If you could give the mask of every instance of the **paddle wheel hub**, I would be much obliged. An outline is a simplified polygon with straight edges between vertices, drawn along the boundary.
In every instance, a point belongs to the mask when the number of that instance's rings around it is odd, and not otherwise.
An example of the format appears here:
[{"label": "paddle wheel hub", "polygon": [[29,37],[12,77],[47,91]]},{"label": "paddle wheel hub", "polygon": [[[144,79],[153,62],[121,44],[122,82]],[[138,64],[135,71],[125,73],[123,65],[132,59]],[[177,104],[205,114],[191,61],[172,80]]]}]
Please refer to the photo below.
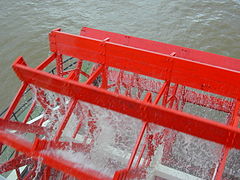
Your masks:
[{"label": "paddle wheel hub", "polygon": [[[73,35],[64,33],[57,29],[50,32],[49,37],[51,55],[35,68],[29,67],[22,57],[18,57],[12,67],[22,84],[16,96],[7,110],[0,120],[0,163],[0,174],[6,177],[14,176],[18,179],[148,179],[230,179],[240,177],[240,139],[239,120],[240,78],[239,74],[240,66],[240,61],[236,59],[191,49],[114,33],[84,27],[79,35]],[[16,110],[22,103],[29,104],[22,112],[20,117],[15,117]]]}]

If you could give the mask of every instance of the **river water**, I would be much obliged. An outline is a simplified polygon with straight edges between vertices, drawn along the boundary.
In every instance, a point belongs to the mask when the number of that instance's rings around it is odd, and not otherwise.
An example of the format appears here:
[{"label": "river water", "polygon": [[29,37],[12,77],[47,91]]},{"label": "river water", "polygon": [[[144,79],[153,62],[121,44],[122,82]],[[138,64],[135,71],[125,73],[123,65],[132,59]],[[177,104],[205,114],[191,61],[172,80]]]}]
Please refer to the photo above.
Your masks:
[{"label": "river water", "polygon": [[70,33],[78,34],[81,27],[86,26],[154,40],[197,49],[236,58],[240,58],[240,0],[204,0],[200,1],[186,0],[179,1],[161,0],[147,0],[143,1],[135,0],[115,0],[111,1],[105,0],[101,1],[91,0],[69,0],[46,0],[42,1],[38,0],[0,0],[0,81],[0,111],[9,103],[20,85],[19,81],[11,69],[11,65],[17,56],[23,56],[29,65],[34,66],[40,63],[49,54],[48,45],[48,34],[51,29],[60,28],[64,31]]}]

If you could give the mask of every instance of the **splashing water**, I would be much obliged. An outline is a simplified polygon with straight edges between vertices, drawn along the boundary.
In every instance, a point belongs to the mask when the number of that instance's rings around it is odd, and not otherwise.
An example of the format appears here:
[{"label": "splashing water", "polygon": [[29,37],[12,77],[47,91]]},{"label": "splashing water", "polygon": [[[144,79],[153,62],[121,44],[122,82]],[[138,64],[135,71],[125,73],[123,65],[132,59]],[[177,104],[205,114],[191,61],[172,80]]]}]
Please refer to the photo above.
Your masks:
[{"label": "splashing water", "polygon": [[[60,139],[71,144],[66,148],[61,150],[49,149],[43,151],[45,154],[54,155],[74,163],[79,167],[85,169],[93,169],[112,178],[115,171],[126,168],[142,125],[142,121],[138,119],[94,105],[82,101],[78,101]],[[184,173],[189,174],[196,178],[211,179],[219,163],[221,155],[222,145],[217,144],[176,131],[149,123],[149,128],[150,134],[162,133],[165,131],[169,132],[163,136],[159,145],[155,141],[151,142],[155,149],[150,165],[146,170],[146,175],[144,179],[152,178],[157,171],[168,169],[175,173],[176,178]],[[54,136],[67,110],[70,101],[69,97],[64,96],[44,90],[51,113],[43,113],[48,122],[44,125],[53,128],[52,132],[47,138],[52,139]],[[89,150],[84,151],[72,149],[72,143],[80,143],[85,144],[90,147]],[[73,133],[80,122],[81,126],[75,138],[73,138]],[[145,132],[140,148],[146,143],[147,136]],[[145,151],[140,162],[140,168],[147,154],[147,153]],[[171,144],[171,148],[167,154],[166,148]],[[140,156],[138,152],[136,157]],[[35,92],[37,95],[37,88]]]}]

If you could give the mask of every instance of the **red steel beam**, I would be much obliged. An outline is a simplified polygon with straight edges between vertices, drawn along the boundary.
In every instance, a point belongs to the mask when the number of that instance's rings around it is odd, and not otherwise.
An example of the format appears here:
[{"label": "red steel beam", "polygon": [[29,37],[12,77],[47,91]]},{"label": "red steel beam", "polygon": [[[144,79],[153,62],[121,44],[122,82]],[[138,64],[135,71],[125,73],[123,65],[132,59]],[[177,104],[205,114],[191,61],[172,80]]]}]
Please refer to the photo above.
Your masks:
[{"label": "red steel beam", "polygon": [[63,119],[60,124],[58,128],[55,136],[54,137],[54,141],[58,141],[60,138],[69,120],[69,119],[71,116],[76,104],[77,104],[77,100],[73,99],[72,99],[69,104],[69,106],[65,114]]},{"label": "red steel beam", "polygon": [[197,50],[189,48],[178,46],[161,42],[154,41],[126,35],[110,32],[91,28],[85,27],[84,26],[81,30],[80,35],[83,36],[92,38],[100,40],[102,40],[106,38],[109,38],[109,42],[111,42],[124,45],[147,50],[155,52],[167,54],[171,54],[172,52],[176,52],[176,56],[194,61],[208,64],[228,69],[240,71],[240,61],[237,59],[233,58],[202,51]]},{"label": "red steel beam", "polygon": [[81,164],[74,163],[70,161],[64,159],[60,157],[55,154],[50,154],[45,152],[37,151],[33,150],[34,144],[22,138],[17,136],[0,130],[0,142],[12,147],[17,150],[25,153],[33,158],[37,160],[41,157],[43,158],[43,163],[66,173],[82,179],[100,180],[101,179],[110,179],[109,177],[105,176],[98,172],[94,170],[88,169],[86,169],[80,166]]},{"label": "red steel beam", "polygon": [[36,106],[37,102],[38,101],[34,100],[31,105],[23,121],[21,122],[26,123],[27,123],[29,118],[30,118],[32,113],[34,110]]},{"label": "red steel beam", "polygon": [[[24,93],[28,86],[28,84],[26,83],[22,83],[21,87],[13,100],[8,109],[3,119],[7,121],[9,120],[12,115],[12,114],[17,106],[18,103],[22,97],[23,93]],[[20,61],[22,60],[17,61],[20,63],[21,63]]]},{"label": "red steel beam", "polygon": [[19,151],[27,153],[31,152],[31,148],[32,144],[28,141],[20,137],[13,134],[8,133],[4,131],[0,130],[0,142],[7,145],[12,147],[18,150]]},{"label": "red steel beam", "polygon": [[31,133],[37,134],[41,135],[49,133],[49,130],[46,128],[32,124],[27,124],[19,122],[13,121],[5,121],[4,119],[0,118],[0,130],[6,130],[4,129],[12,130],[16,130],[20,132]]},{"label": "red steel beam", "polygon": [[171,82],[214,93],[229,97],[240,99],[240,75],[238,71],[226,69],[225,67],[219,67],[198,62],[195,62],[191,60],[160,53],[127,46],[106,41],[104,43],[104,47],[102,41],[95,39],[82,36],[73,35],[57,31],[52,31],[49,36],[50,44],[50,49],[52,52],[56,52],[81,59],[83,59],[128,71],[164,80],[170,80]]},{"label": "red steel beam", "polygon": [[[219,165],[215,179],[218,180],[220,180],[222,176],[227,162],[227,158],[229,153],[231,149],[231,147],[225,146],[224,146],[222,151],[221,162],[220,160]],[[232,116],[230,120],[229,125],[234,127],[238,127],[239,122],[239,118],[238,113],[239,113],[240,101],[236,101],[234,109],[232,113]]]},{"label": "red steel beam", "polygon": [[79,178],[80,179],[98,180],[105,179],[107,180],[110,179],[109,177],[105,176],[98,172],[94,170],[88,169],[83,168],[80,166],[81,164],[74,163],[70,161],[60,158],[62,157],[57,156],[54,154],[49,154],[39,153],[39,157],[43,157],[43,163],[47,164],[48,165],[64,172],[67,174],[69,174]]},{"label": "red steel beam", "polygon": [[56,53],[54,53],[52,54],[39,65],[36,67],[36,69],[41,70],[42,70],[47,66],[57,57]]},{"label": "red steel beam", "polygon": [[[133,163],[139,147],[142,140],[142,138],[145,132],[145,130],[148,124],[148,122],[143,122],[141,129],[141,130],[138,135],[138,137],[136,141],[136,143],[132,151],[131,156],[128,163],[127,170],[128,172],[131,168]],[[151,97],[151,93],[148,93],[145,98],[144,101],[145,102],[150,102],[151,100],[150,101]]]},{"label": "red steel beam", "polygon": [[104,68],[104,66],[100,65],[102,66],[99,66],[96,70],[89,78],[85,83],[88,84],[92,84],[94,81],[99,75],[103,70]]},{"label": "red steel beam", "polygon": [[208,140],[235,148],[240,150],[240,130],[236,128],[216,122],[181,112],[137,100],[101,89],[77,82],[69,79],[65,79],[57,76],[28,67],[22,64],[23,58],[19,58],[13,65],[13,68],[19,78],[26,83],[33,84],[39,87],[47,89],[54,92],[75,98],[84,101],[128,115],[152,123],[179,131]]}]

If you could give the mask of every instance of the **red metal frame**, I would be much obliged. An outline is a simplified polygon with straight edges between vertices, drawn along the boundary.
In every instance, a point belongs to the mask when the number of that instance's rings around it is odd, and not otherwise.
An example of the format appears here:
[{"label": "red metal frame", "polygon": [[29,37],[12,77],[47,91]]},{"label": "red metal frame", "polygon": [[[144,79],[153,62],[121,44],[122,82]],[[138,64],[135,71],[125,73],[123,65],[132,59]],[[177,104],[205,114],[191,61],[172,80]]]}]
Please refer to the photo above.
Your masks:
[{"label": "red metal frame", "polygon": [[[50,34],[50,49],[52,52],[56,52],[81,59],[83,59],[108,66],[113,67],[132,72],[164,80],[170,80],[171,82],[210,92],[233,98],[239,98],[239,89],[238,84],[240,79],[239,72],[231,69],[227,69],[224,67],[219,67],[192,61],[190,60],[165,54],[155,52],[122,45],[106,41],[103,47],[103,41],[81,36],[72,35],[53,30]],[[101,52],[105,49],[105,55]],[[236,60],[234,60],[236,64],[240,63]]]},{"label": "red metal frame", "polygon": [[[47,179],[52,168],[56,169],[78,178],[93,179],[108,179],[110,178],[94,170],[80,168],[74,163],[53,155],[44,154],[42,150],[51,147],[60,150],[69,144],[60,140],[61,135],[76,105],[78,100],[86,102],[124,114],[131,116],[143,121],[143,125],[130,158],[128,166],[124,169],[115,172],[113,179],[122,179],[140,176],[139,166],[143,155],[147,151],[144,165],[148,166],[156,148],[160,143],[164,135],[168,133],[167,129],[161,134],[148,134],[148,124],[152,123],[197,137],[224,145],[222,159],[218,168],[216,179],[220,179],[223,173],[228,153],[231,148],[240,149],[240,132],[238,125],[240,86],[240,78],[239,74],[240,62],[236,59],[176,46],[113,33],[89,28],[83,28],[80,35],[73,35],[61,32],[60,29],[53,30],[49,35],[50,49],[53,53],[45,61],[35,68],[28,67],[22,57],[17,58],[13,65],[14,70],[23,84],[4,117],[0,119],[0,142],[26,154],[21,158],[32,157],[33,164],[40,156],[43,160],[43,164],[47,165],[43,171],[43,179]],[[33,124],[26,124],[37,102],[33,102],[23,122],[13,122],[9,119],[29,84],[70,97],[71,101],[67,110],[60,110],[64,116],[52,141],[42,141],[38,136],[46,133],[52,129],[41,126],[47,119],[43,118]],[[231,120],[228,125],[182,112],[185,103],[189,103],[232,114]],[[68,71],[63,70],[62,54],[79,59],[75,69]],[[34,142],[27,141],[3,130],[8,129],[32,133],[36,135]],[[15,162],[21,155],[16,155],[13,159],[0,166],[0,173],[5,172],[4,168],[11,166],[19,173],[18,167],[23,166]],[[82,70],[82,60],[90,61],[98,64],[90,75]],[[52,113],[48,107],[52,106],[44,98],[44,94],[40,89],[38,99],[46,113]],[[53,75],[43,71],[55,59],[57,73]],[[164,148],[164,152],[167,157],[171,150],[171,145],[175,140],[174,136]],[[205,92],[216,94],[237,100],[233,109],[233,101],[223,99],[218,96],[214,96]],[[131,96],[131,87],[137,87],[137,99]],[[72,136],[74,139],[82,124],[81,118]],[[141,150],[139,146],[146,132],[146,140],[150,145],[144,144]],[[35,176],[35,166],[24,179]],[[86,76],[87,81],[83,83],[78,81],[80,74]],[[94,134],[95,122],[90,122],[90,133]],[[84,144],[76,143],[73,147],[84,150]],[[101,76],[101,85],[94,85],[95,80]],[[186,89],[188,87],[200,90],[205,94]],[[143,90],[147,92],[145,100],[141,100]],[[126,88],[125,94],[121,94],[120,85]],[[158,142],[155,147],[150,144],[154,141]],[[62,179],[67,179],[69,175],[62,175]],[[133,72],[125,75],[124,71]],[[156,81],[156,79],[164,80],[165,82]],[[115,86],[114,92],[109,90]],[[140,150],[137,160],[136,153]],[[109,81],[115,82],[109,85]],[[110,68],[118,69],[119,71],[114,70]],[[143,75],[153,78],[143,77]],[[155,93],[155,99],[152,98]]]}]

